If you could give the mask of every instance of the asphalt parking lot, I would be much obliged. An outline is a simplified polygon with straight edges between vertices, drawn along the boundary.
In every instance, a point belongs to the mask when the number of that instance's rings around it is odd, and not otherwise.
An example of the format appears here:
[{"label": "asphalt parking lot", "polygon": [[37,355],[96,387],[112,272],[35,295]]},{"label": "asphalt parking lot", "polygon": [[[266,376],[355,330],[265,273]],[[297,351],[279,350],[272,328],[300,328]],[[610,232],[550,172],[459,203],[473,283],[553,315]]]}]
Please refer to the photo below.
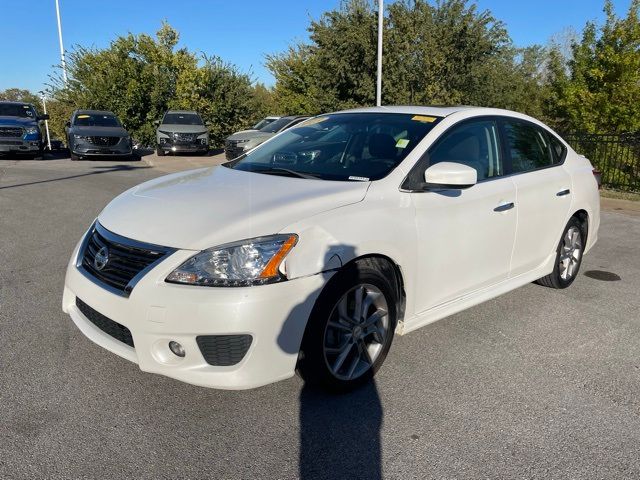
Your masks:
[{"label": "asphalt parking lot", "polygon": [[[359,478],[367,479],[452,478],[640,478],[640,217],[620,211],[603,211],[599,242],[583,263],[580,276],[569,290],[556,291],[532,284],[395,340],[388,358],[374,385],[347,395],[332,396],[305,388],[298,378],[243,392],[207,390],[139,371],[137,367],[86,340],[60,308],[65,266],[79,237],[109,200],[127,188],[168,171],[151,162],[71,162],[67,160],[20,161],[0,160],[0,478],[222,478],[226,479]],[[193,164],[169,156],[175,169]]]}]

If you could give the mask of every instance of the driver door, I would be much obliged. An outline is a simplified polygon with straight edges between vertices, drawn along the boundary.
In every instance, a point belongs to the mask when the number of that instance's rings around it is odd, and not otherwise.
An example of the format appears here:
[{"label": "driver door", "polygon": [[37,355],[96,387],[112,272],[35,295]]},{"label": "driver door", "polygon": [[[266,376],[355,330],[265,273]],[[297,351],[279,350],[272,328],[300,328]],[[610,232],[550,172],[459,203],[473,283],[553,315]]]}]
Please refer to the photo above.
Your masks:
[{"label": "driver door", "polygon": [[475,119],[450,127],[429,151],[430,165],[444,161],[461,163],[472,167],[477,170],[478,183],[468,189],[415,192],[410,194],[415,207],[418,244],[416,307],[417,314],[480,289],[487,288],[508,278],[516,231],[517,208],[516,201],[516,189],[511,177],[504,177],[504,165],[497,123],[491,119]]}]

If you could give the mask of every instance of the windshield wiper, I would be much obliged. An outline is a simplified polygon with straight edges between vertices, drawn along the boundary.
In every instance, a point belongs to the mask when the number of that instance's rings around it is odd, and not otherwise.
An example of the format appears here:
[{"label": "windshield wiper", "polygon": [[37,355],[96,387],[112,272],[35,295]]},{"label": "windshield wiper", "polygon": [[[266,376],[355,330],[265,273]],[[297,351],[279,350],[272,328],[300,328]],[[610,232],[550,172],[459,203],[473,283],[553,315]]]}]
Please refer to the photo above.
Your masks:
[{"label": "windshield wiper", "polygon": [[283,168],[277,167],[273,167],[268,169],[252,170],[257,173],[276,174],[274,175],[283,174],[287,174],[298,178],[311,179],[316,179],[320,178],[316,175],[300,172],[294,170]]}]

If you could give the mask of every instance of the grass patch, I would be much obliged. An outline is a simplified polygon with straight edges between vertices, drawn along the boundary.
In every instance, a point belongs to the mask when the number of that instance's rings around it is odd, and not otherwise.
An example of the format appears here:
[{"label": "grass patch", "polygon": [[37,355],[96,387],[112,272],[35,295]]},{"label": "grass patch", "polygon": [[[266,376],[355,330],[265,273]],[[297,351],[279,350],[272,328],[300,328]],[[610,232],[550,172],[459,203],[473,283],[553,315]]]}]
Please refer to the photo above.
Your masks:
[{"label": "grass patch", "polygon": [[601,197],[619,199],[634,201],[640,201],[640,193],[623,192],[614,190],[602,189],[600,192]]}]

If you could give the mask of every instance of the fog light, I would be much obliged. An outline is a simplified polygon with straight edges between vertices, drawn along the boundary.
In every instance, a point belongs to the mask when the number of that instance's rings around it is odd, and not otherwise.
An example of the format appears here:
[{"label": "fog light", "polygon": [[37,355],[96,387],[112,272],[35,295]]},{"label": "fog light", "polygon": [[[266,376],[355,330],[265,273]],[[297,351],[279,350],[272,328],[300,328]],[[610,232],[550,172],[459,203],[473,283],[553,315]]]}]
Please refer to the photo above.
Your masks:
[{"label": "fog light", "polygon": [[175,341],[170,341],[169,344],[169,348],[176,356],[180,357],[184,357],[185,355],[185,350],[183,346],[179,343]]}]

